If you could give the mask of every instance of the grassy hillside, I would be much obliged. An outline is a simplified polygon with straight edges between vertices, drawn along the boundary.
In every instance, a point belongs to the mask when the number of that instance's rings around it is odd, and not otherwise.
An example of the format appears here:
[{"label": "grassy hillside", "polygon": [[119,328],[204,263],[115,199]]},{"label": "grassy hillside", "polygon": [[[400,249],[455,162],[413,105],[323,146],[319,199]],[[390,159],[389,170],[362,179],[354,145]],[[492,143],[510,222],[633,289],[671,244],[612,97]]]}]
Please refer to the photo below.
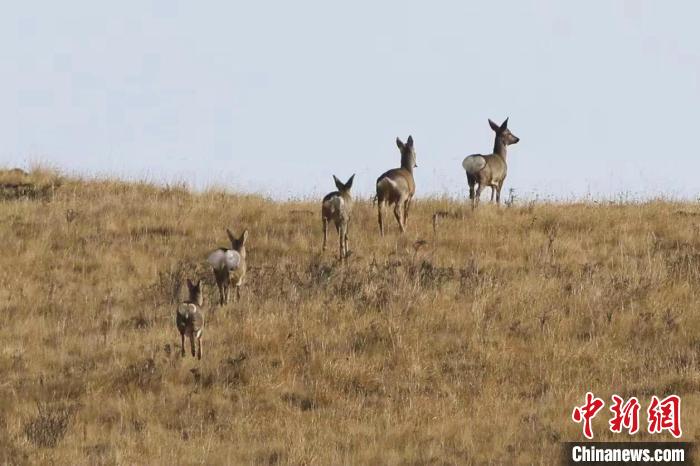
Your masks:
[{"label": "grassy hillside", "polygon": [[[40,172],[29,174],[3,172],[0,177],[1,280],[0,393],[0,463],[279,464],[475,464],[492,463],[552,464],[564,440],[581,440],[581,427],[571,421],[571,411],[589,389],[608,403],[593,423],[597,440],[625,440],[606,429],[610,394],[639,397],[644,411],[651,395],[677,394],[682,397],[684,440],[700,439],[698,355],[700,348],[700,206],[688,203],[515,205],[498,209],[486,204],[474,215],[463,202],[419,199],[412,211],[406,236],[399,236],[392,216],[388,237],[379,238],[375,210],[368,201],[357,201],[350,230],[351,257],[347,265],[338,265],[336,232],[331,235],[331,249],[320,255],[320,203],[277,203],[254,197],[106,181],[82,181]],[[218,309],[213,276],[203,261],[212,248],[226,244],[225,226],[237,233],[248,227],[249,276],[240,301]],[[175,301],[185,296],[184,277],[205,278],[206,323],[202,361],[179,355],[179,336],[174,323]],[[670,435],[638,434],[635,439],[670,440]],[[439,210],[447,213],[433,232],[432,215]]]}]

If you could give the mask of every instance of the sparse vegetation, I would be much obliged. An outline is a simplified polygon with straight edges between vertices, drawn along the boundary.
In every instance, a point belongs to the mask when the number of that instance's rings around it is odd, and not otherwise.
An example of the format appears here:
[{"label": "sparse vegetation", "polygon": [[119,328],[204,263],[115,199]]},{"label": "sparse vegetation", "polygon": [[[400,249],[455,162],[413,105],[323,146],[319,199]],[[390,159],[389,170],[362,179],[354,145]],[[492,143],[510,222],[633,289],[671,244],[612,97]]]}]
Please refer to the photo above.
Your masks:
[{"label": "sparse vegetation", "polygon": [[[110,181],[81,181],[45,172],[13,173],[0,174],[0,228],[2,237],[0,311],[3,317],[0,363],[0,463],[113,464],[551,464],[559,459],[560,441],[581,439],[581,427],[571,422],[571,412],[589,389],[608,401],[611,394],[639,397],[644,407],[651,395],[679,394],[683,399],[683,440],[698,441],[700,322],[700,205],[662,201],[634,204],[615,203],[531,204],[498,209],[484,204],[473,213],[467,202],[438,199],[415,201],[405,236],[390,222],[385,239],[379,236],[375,209],[368,201],[356,201],[349,233],[351,249],[347,264],[341,264],[333,252],[322,255],[319,201],[277,203],[257,197]],[[241,300],[217,308],[218,294],[206,257],[217,246],[227,246],[224,228],[249,228],[248,270]],[[201,361],[179,355],[180,336],[175,325],[176,302],[184,296],[184,278],[205,279],[206,351]],[[596,440],[627,440],[607,431],[607,408],[594,422]],[[670,440],[670,436],[639,434],[634,439]]]}]

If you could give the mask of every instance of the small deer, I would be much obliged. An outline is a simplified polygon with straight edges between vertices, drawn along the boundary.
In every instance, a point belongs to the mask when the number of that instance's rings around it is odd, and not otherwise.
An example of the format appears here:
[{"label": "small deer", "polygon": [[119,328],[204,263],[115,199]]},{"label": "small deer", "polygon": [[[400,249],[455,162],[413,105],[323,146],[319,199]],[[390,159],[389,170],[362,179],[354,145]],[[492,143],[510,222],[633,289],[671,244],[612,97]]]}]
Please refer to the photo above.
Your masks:
[{"label": "small deer", "polygon": [[339,236],[339,248],[340,260],[346,260],[348,256],[348,228],[353,202],[351,194],[351,190],[355,174],[353,174],[346,183],[342,183],[334,174],[333,179],[338,190],[328,194],[323,198],[322,205],[323,242],[322,251],[326,250],[328,223],[332,220],[334,223]]},{"label": "small deer", "polygon": [[383,214],[384,204],[394,205],[394,214],[399,225],[402,234],[405,232],[406,225],[410,204],[415,192],[415,183],[413,175],[413,169],[417,167],[413,138],[410,134],[405,144],[397,137],[396,143],[401,153],[401,167],[384,172],[377,180],[376,187],[376,197],[378,208],[378,220],[381,236],[384,236],[384,231]]},{"label": "small deer", "polygon": [[[500,195],[507,172],[506,152],[509,145],[518,143],[520,139],[513,134],[508,128],[508,117],[500,126],[491,120],[488,120],[490,126],[496,134],[495,139],[493,153],[486,155],[476,154],[468,156],[464,159],[462,165],[466,172],[470,192],[469,195],[474,209],[478,204],[482,189],[487,186],[491,187],[491,202],[494,202],[494,191],[496,196],[496,203],[500,205]],[[478,184],[476,193],[474,188]]]},{"label": "small deer", "polygon": [[181,355],[185,357],[185,348],[184,343],[186,335],[190,340],[191,351],[193,358],[195,355],[195,338],[197,342],[197,358],[201,360],[202,352],[202,341],[201,341],[204,324],[204,320],[202,312],[203,300],[203,285],[200,279],[195,285],[190,279],[186,279],[189,292],[189,299],[181,303],[177,309],[176,320],[176,324],[181,336]]},{"label": "small deer", "polygon": [[226,231],[232,246],[231,249],[223,248],[219,248],[211,253],[208,258],[208,262],[212,266],[220,297],[219,305],[223,306],[229,302],[230,294],[230,286],[232,282],[235,284],[236,290],[237,300],[240,300],[240,291],[246,272],[246,250],[245,246],[248,236],[248,230],[244,230],[240,237],[236,238],[228,228]]}]

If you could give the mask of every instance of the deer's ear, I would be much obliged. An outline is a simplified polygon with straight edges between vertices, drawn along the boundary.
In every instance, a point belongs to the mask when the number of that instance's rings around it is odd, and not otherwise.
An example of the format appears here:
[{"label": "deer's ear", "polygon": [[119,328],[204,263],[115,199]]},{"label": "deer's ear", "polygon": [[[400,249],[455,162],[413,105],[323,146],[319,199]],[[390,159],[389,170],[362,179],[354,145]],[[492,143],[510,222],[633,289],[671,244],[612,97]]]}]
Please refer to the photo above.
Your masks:
[{"label": "deer's ear", "polygon": [[501,125],[500,128],[500,130],[504,130],[507,129],[508,121],[509,118],[507,117]]},{"label": "deer's ear", "polygon": [[342,191],[345,187],[343,183],[334,175],[333,176],[334,182],[338,190]]},{"label": "deer's ear", "polygon": [[232,244],[233,247],[235,244],[236,239],[232,232],[227,228],[226,231],[227,234],[229,239]]},{"label": "deer's ear", "polygon": [[500,131],[500,126],[490,119],[488,119],[489,124],[492,130],[496,132]]},{"label": "deer's ear", "polygon": [[413,139],[411,135],[409,135],[406,145],[412,148],[413,146]]},{"label": "deer's ear", "polygon": [[240,240],[242,245],[246,245],[245,244],[248,238],[248,231],[246,228],[240,238]]},{"label": "deer's ear", "polygon": [[396,143],[397,147],[401,150],[403,150],[404,144],[400,139],[398,136],[396,139]]},{"label": "deer's ear", "polygon": [[355,175],[354,173],[348,180],[345,184],[345,188],[346,190],[350,190],[353,184],[353,183]]},{"label": "deer's ear", "polygon": [[202,290],[202,281],[203,280],[199,279],[196,286],[198,288],[201,290]]}]

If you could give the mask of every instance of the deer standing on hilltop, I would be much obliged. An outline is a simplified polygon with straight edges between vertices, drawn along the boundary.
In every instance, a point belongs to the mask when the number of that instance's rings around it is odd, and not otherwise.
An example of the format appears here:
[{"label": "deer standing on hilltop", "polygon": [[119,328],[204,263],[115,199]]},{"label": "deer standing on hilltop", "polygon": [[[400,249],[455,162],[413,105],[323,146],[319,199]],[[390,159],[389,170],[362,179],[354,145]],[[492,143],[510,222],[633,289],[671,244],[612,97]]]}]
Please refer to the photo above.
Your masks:
[{"label": "deer standing on hilltop", "polygon": [[405,144],[397,137],[396,143],[401,153],[401,167],[384,172],[377,180],[376,187],[376,196],[378,208],[378,221],[381,235],[384,236],[384,229],[383,216],[384,204],[394,205],[394,214],[399,225],[402,234],[404,233],[411,201],[415,193],[415,183],[413,175],[413,169],[417,167],[413,138],[410,134]]},{"label": "deer standing on hilltop", "polygon": [[[491,203],[494,199],[494,191],[496,195],[496,203],[500,205],[500,195],[507,172],[507,166],[506,153],[509,145],[518,143],[520,139],[513,134],[508,128],[508,117],[500,126],[491,120],[488,120],[490,126],[496,134],[495,139],[493,153],[486,155],[476,154],[468,156],[464,159],[462,165],[466,172],[470,191],[469,196],[472,202],[472,209],[478,205],[482,189],[487,186],[491,187]],[[478,185],[475,193],[475,185]]]},{"label": "deer standing on hilltop", "polygon": [[240,237],[235,237],[233,233],[228,229],[226,229],[232,248],[219,248],[211,253],[208,258],[208,261],[212,267],[220,296],[220,305],[228,304],[230,296],[230,286],[232,282],[235,284],[237,300],[240,300],[240,291],[246,272],[246,250],[245,246],[248,236],[248,230],[244,230]]},{"label": "deer standing on hilltop", "polygon": [[204,324],[204,320],[202,312],[203,300],[203,285],[200,279],[195,285],[190,279],[186,279],[189,292],[189,299],[183,302],[178,306],[176,316],[176,324],[181,336],[181,354],[184,358],[185,354],[184,342],[186,335],[190,340],[191,351],[193,358],[195,355],[195,339],[197,342],[197,358],[201,360],[202,350],[202,344],[201,340]]},{"label": "deer standing on hilltop", "polygon": [[342,183],[334,174],[333,179],[338,190],[328,194],[323,198],[322,205],[323,242],[322,251],[326,250],[328,223],[332,220],[336,227],[339,237],[340,260],[346,260],[348,256],[348,228],[353,202],[351,194],[351,190],[355,174],[353,174],[346,183]]}]

